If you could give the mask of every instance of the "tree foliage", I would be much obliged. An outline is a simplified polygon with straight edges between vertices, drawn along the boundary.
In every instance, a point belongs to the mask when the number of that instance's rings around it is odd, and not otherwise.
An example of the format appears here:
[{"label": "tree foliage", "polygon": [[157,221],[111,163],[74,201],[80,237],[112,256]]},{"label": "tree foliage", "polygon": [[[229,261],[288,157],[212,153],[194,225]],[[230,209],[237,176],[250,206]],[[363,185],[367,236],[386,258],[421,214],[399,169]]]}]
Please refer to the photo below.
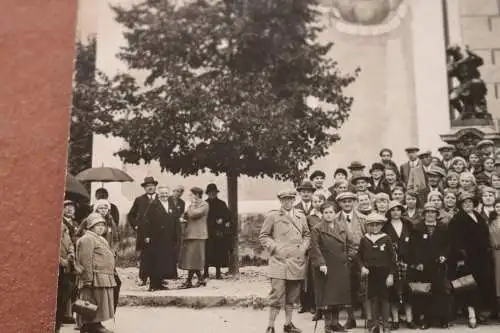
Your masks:
[{"label": "tree foliage", "polygon": [[96,38],[90,38],[87,42],[77,41],[76,46],[74,81],[72,99],[71,119],[69,141],[68,172],[74,175],[85,169],[90,168],[92,163],[92,147],[93,123],[95,119],[95,78],[96,42]]},{"label": "tree foliage", "polygon": [[[174,173],[190,175],[203,171],[255,177],[264,176],[285,180],[298,180],[311,166],[315,159],[326,155],[329,147],[339,139],[337,131],[347,118],[353,99],[344,95],[344,89],[354,81],[358,72],[347,74],[340,71],[336,62],[327,55],[333,44],[318,43],[318,35],[323,29],[318,22],[320,13],[316,10],[317,0],[241,0],[185,1],[180,6],[176,1],[146,0],[129,8],[113,7],[117,20],[125,29],[126,44],[117,56],[126,63],[131,72],[109,79],[104,77],[99,88],[98,104],[101,115],[112,115],[106,119],[101,119],[100,131],[123,138],[129,145],[117,153],[127,163],[159,161],[162,168]],[[134,71],[147,74],[144,82],[135,80]]]}]

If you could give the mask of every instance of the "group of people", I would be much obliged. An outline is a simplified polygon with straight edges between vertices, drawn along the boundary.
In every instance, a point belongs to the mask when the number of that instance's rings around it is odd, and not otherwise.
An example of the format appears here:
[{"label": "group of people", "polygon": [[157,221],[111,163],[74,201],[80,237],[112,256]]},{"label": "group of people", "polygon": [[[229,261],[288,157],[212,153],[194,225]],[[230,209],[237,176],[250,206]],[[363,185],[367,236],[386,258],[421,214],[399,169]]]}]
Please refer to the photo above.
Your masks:
[{"label": "group of people", "polygon": [[[185,189],[181,186],[176,187],[171,196],[168,187],[162,186],[152,177],[146,177],[142,185],[146,193],[136,198],[127,216],[129,223],[137,233],[136,248],[140,253],[139,276],[138,284],[142,286],[148,284],[151,291],[168,289],[168,279],[178,279],[177,267],[188,271],[187,279],[182,283],[182,288],[190,288],[204,286],[209,275],[209,267],[215,267],[216,272],[215,279],[222,279],[221,268],[229,266],[232,255],[235,225],[226,203],[218,197],[219,190],[215,184],[209,184],[204,192],[202,188],[194,187],[190,189],[188,205],[181,198]],[[207,199],[203,200],[203,193],[207,194]],[[195,276],[197,282],[192,284]]]},{"label": "group of people", "polygon": [[[146,177],[141,185],[146,193],[136,198],[127,216],[128,223],[136,232],[136,248],[139,252],[139,285],[149,285],[149,291],[168,290],[168,280],[178,278],[177,268],[189,271],[186,279],[181,288],[188,288],[204,286],[209,275],[209,267],[216,267],[216,279],[222,279],[221,268],[229,266],[232,255],[235,227],[226,203],[217,197],[219,192],[215,184],[209,184],[205,192],[207,199],[203,201],[204,190],[196,186],[190,189],[190,201],[186,204],[182,198],[185,189],[179,185],[170,193],[169,187],[161,185],[152,177]],[[120,215],[117,207],[109,201],[109,195],[106,189],[101,188],[96,191],[94,204],[90,207],[68,200],[64,201],[61,235],[56,321],[56,333],[64,323],[74,323],[82,333],[109,333],[102,323],[114,318],[121,285],[121,281],[117,273],[115,260],[118,254],[120,235],[118,228]],[[87,301],[98,308],[91,315],[78,313],[74,316],[75,304],[78,300]],[[198,277],[196,283],[192,282],[194,276]]]},{"label": "group of people", "polygon": [[[347,169],[339,168],[334,173],[333,187],[325,187],[326,174],[322,171],[316,171],[296,189],[278,193],[282,208],[268,213],[260,233],[260,242],[270,252],[269,275],[271,279],[270,316],[266,333],[275,333],[274,322],[281,308],[285,309],[285,333],[301,333],[291,320],[295,302],[300,301],[301,312],[313,312],[313,320],[325,319],[325,332],[343,332],[356,326],[354,309],[361,308],[370,332],[397,330],[403,322],[410,329],[435,327],[446,328],[457,318],[466,317],[470,328],[498,320],[500,291],[500,161],[497,157],[493,142],[485,139],[477,144],[477,149],[468,156],[458,156],[454,146],[444,145],[438,149],[441,158],[432,156],[430,151],[420,151],[418,147],[407,147],[408,161],[399,166],[392,160],[392,150],[385,148],[380,151],[380,160],[373,163],[367,174],[362,163],[353,161]],[[344,326],[339,323],[339,312],[345,309],[349,316]]]}]

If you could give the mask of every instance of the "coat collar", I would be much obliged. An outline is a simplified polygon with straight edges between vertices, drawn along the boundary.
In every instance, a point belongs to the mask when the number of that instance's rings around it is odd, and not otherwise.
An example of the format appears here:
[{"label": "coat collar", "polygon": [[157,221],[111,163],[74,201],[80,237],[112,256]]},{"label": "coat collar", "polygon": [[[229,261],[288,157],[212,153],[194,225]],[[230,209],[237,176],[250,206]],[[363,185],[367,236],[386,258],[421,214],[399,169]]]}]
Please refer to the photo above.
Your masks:
[{"label": "coat collar", "polygon": [[338,224],[334,222],[333,224],[333,228],[331,227],[329,223],[324,220],[322,220],[319,224],[317,228],[322,233],[330,236],[336,239],[341,242],[346,242],[347,235],[345,230],[338,225]]}]

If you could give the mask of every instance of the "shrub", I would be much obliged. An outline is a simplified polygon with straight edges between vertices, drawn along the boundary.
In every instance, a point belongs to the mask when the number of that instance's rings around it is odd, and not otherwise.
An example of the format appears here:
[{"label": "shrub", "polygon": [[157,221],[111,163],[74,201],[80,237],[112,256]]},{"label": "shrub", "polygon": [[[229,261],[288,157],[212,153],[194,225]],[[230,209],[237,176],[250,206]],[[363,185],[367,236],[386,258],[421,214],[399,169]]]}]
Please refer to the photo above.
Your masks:
[{"label": "shrub", "polygon": [[[258,236],[265,217],[263,214],[249,213],[245,214],[240,214],[239,218],[241,229],[239,243],[240,266],[258,266],[267,264],[267,255],[264,250],[259,241]],[[139,259],[135,247],[136,232],[127,224],[119,226],[120,242],[118,246],[118,251],[117,266],[122,268],[129,267],[135,267]]]}]

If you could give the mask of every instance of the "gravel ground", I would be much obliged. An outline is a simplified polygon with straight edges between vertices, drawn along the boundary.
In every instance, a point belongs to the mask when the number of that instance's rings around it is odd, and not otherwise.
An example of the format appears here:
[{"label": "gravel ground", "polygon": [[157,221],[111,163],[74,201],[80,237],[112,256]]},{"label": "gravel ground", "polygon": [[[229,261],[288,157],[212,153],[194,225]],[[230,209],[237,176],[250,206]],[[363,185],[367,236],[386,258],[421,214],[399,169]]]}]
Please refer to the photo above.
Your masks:
[{"label": "gravel ground", "polygon": [[[163,308],[122,307],[117,311],[115,333],[162,333],[169,332],[200,333],[264,333],[267,325],[267,311],[241,308],[234,309],[228,308],[218,308],[199,310],[172,307]],[[313,333],[314,325],[309,314],[295,315],[294,323],[306,333]],[[455,325],[452,330],[430,329],[425,333],[462,332],[472,332],[466,325]],[[490,333],[499,332],[500,326],[481,326],[474,330],[475,333]],[[276,323],[276,332],[281,333],[284,315],[281,313]],[[75,333],[72,326],[65,326],[60,333]],[[323,332],[323,323],[319,322],[316,332]],[[105,324],[111,331],[114,326],[113,321]],[[364,328],[357,328],[349,332],[364,332]],[[420,332],[401,329],[396,332]],[[362,321],[358,321],[358,325],[362,326]]]}]

